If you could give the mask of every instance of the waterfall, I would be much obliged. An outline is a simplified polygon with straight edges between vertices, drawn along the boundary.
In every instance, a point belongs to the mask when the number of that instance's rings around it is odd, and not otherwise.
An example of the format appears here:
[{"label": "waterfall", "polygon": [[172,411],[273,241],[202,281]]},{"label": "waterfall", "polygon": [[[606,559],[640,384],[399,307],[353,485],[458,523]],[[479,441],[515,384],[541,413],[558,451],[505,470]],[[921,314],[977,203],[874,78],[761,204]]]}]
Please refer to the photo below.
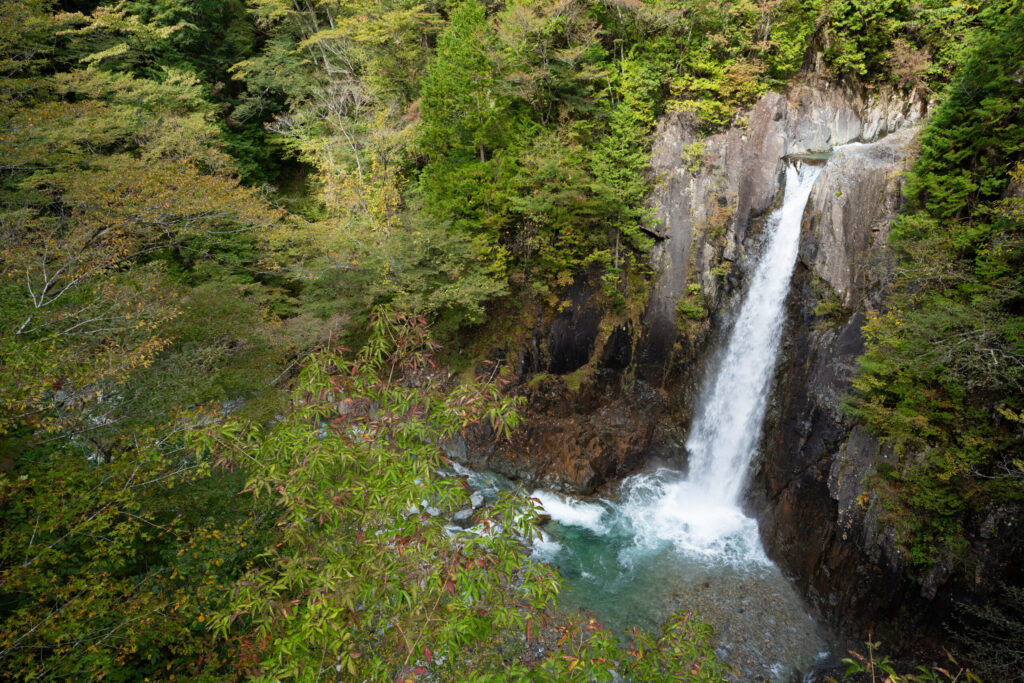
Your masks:
[{"label": "waterfall", "polygon": [[821,167],[804,164],[802,171],[792,164],[787,167],[783,205],[771,215],[766,226],[767,240],[723,354],[705,386],[686,446],[690,456],[690,472],[686,479],[667,469],[626,479],[621,510],[636,531],[638,549],[649,548],[670,540],[682,552],[711,560],[734,562],[767,562],[760,544],[755,521],[745,516],[739,506],[739,497],[760,433],[779,347],[785,314],[784,303],[798,249],[802,214]]},{"label": "waterfall", "polygon": [[736,680],[788,680],[793,669],[805,669],[828,654],[830,647],[791,586],[764,553],[755,520],[744,515],[739,505],[744,481],[759,440],[785,320],[785,302],[798,249],[802,214],[821,167],[787,168],[783,205],[767,219],[763,246],[725,343],[708,373],[686,446],[690,456],[689,474],[666,468],[626,478],[617,499],[576,500],[551,491],[537,490],[532,495],[552,520],[534,547],[534,558],[559,566],[571,587],[565,598],[570,606],[594,610],[613,628],[654,628],[677,609],[695,610],[715,626],[718,655],[735,667]]},{"label": "waterfall", "polygon": [[731,332],[727,348],[701,405],[686,445],[691,457],[691,481],[706,488],[711,496],[735,502],[740,492],[747,467],[761,430],[767,397],[779,347],[784,317],[784,303],[798,249],[802,215],[820,167],[804,164],[802,174],[792,165],[788,167],[783,205],[770,217],[768,242],[757,266],[739,315]]}]

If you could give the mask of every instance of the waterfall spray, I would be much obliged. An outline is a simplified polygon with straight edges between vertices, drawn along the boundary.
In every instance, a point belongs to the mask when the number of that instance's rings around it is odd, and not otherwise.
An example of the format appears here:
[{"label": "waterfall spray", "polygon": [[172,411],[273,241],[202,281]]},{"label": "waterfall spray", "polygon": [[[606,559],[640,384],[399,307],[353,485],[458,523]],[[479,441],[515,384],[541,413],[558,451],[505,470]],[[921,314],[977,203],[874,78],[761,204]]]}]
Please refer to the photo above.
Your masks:
[{"label": "waterfall spray", "polygon": [[625,482],[622,510],[635,529],[638,549],[670,541],[681,551],[711,560],[735,562],[767,562],[759,541],[755,521],[743,515],[738,501],[760,433],[785,318],[784,303],[797,253],[802,215],[820,166],[787,167],[784,204],[771,215],[766,227],[768,238],[730,335],[726,349],[706,384],[687,444],[691,468],[687,479],[668,469],[632,477]]},{"label": "waterfall spray", "polygon": [[706,391],[687,443],[691,458],[690,480],[708,489],[709,493],[724,500],[736,501],[743,485],[746,471],[760,434],[767,399],[779,349],[784,318],[784,303],[797,253],[802,215],[820,166],[804,165],[801,173],[792,165],[787,168],[786,190],[783,205],[771,217],[769,224],[770,237],[753,277],[739,315],[731,332],[727,348]]}]

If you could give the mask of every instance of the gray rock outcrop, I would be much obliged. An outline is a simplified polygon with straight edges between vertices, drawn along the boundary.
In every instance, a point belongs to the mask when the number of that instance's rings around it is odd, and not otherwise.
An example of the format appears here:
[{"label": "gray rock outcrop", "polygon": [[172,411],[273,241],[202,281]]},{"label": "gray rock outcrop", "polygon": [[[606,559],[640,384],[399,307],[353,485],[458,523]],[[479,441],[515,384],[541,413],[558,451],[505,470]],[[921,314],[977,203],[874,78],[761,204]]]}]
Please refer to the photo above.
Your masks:
[{"label": "gray rock outcrop", "polygon": [[881,276],[886,266],[878,261],[886,249],[890,224],[901,206],[902,172],[907,155],[913,151],[918,128],[906,128],[872,144],[852,144],[836,150],[819,177],[809,202],[808,212],[810,228],[801,242],[800,261],[835,291],[842,306],[848,309],[856,308],[873,290],[872,271]]},{"label": "gray rock outcrop", "polygon": [[[886,91],[869,94],[845,85],[837,86],[811,77],[792,86],[785,94],[768,93],[740,117],[741,123],[719,134],[701,137],[696,117],[686,112],[669,114],[658,124],[652,156],[653,189],[651,201],[660,225],[652,232],[659,240],[650,258],[657,275],[645,317],[646,334],[638,358],[650,382],[666,376],[665,369],[682,340],[684,352],[673,360],[684,364],[700,355],[702,338],[681,340],[677,302],[690,291],[697,292],[711,314],[721,309],[726,296],[735,290],[746,267],[747,250],[753,246],[748,233],[775,203],[786,156],[828,151],[851,142],[871,142],[917,123],[925,112],[925,103],[915,97],[905,98]],[[888,146],[876,149],[878,160],[871,156],[872,168],[883,168]],[[847,166],[845,186],[852,190],[858,183],[857,172]],[[820,245],[823,258],[836,259],[829,250],[838,245],[824,239]],[[850,268],[848,256],[836,269]],[[845,216],[837,215],[834,224],[844,225]],[[863,194],[873,194],[874,185]]]},{"label": "gray rock outcrop", "polygon": [[[881,139],[878,147],[863,145],[831,182],[849,210],[835,209],[820,221],[821,236],[805,246],[808,260],[820,260],[826,281],[845,293],[868,282],[858,255],[863,243],[884,239],[881,213],[862,224],[854,204],[868,199],[885,180],[884,159],[891,149],[901,149],[903,137],[894,134],[920,119],[924,103],[882,91],[871,93],[807,77],[781,93],[769,93],[738,117],[738,124],[714,135],[703,136],[693,113],[671,113],[662,118],[656,130],[651,165],[651,205],[660,220],[651,230],[657,242],[650,256],[657,275],[641,325],[603,309],[599,302],[600,283],[580,279],[559,296],[571,304],[548,322],[540,323],[521,348],[500,350],[494,357],[513,366],[517,391],[527,398],[524,426],[507,442],[485,431],[467,433],[451,457],[475,468],[488,468],[531,484],[586,494],[652,460],[679,465],[685,461],[683,438],[714,332],[724,326],[730,305],[742,290],[750,255],[759,247],[762,221],[781,195],[779,191],[787,156],[823,151],[849,142]],[[869,180],[870,187],[861,193],[857,188]],[[886,212],[894,199],[878,209]],[[842,250],[856,242],[849,254]]]},{"label": "gray rock outcrop", "polygon": [[793,277],[786,333],[749,498],[751,512],[756,512],[765,547],[825,620],[858,642],[870,637],[885,643],[889,652],[936,654],[948,638],[945,629],[959,601],[990,592],[1022,559],[1006,520],[996,521],[991,536],[967,539],[976,560],[972,571],[956,573],[949,563],[939,561],[926,576],[916,576],[868,483],[883,464],[896,465],[895,455],[841,409],[842,398],[848,395],[864,345],[861,330],[869,311],[884,308],[885,286],[894,263],[886,244],[890,224],[901,208],[902,173],[912,160],[917,128],[907,128],[871,144],[852,145],[838,150],[820,176],[806,210],[797,266]]}]

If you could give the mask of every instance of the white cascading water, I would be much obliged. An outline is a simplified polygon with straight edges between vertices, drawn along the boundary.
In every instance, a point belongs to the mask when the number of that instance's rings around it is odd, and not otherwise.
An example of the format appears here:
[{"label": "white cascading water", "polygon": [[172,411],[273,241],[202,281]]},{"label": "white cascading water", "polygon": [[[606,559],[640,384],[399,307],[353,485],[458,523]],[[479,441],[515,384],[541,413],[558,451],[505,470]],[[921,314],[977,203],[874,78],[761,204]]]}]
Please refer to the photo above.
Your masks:
[{"label": "white cascading water", "polygon": [[686,445],[690,456],[690,473],[685,480],[670,469],[636,476],[626,480],[621,512],[630,520],[637,536],[637,549],[648,548],[670,540],[680,551],[708,559],[733,562],[767,562],[758,539],[756,522],[743,514],[739,506],[739,496],[760,432],[779,347],[784,318],[784,303],[798,249],[802,215],[820,167],[804,164],[802,170],[791,164],[787,169],[783,205],[768,218],[768,238],[725,350],[711,382],[707,384]]},{"label": "white cascading water", "polygon": [[801,174],[792,165],[788,168],[783,206],[771,218],[769,239],[730,337],[727,349],[703,402],[686,445],[691,455],[690,481],[707,489],[709,496],[725,501],[735,501],[740,493],[745,472],[761,430],[767,396],[779,348],[784,316],[784,303],[797,253],[802,215],[820,167],[805,165]]}]

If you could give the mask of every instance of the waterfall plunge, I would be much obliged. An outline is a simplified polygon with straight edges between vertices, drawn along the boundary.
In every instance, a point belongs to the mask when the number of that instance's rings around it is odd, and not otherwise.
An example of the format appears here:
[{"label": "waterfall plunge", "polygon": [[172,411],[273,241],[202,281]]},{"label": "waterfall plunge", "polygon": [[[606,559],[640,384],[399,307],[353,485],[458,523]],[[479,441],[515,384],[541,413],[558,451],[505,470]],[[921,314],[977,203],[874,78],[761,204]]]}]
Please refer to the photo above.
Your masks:
[{"label": "waterfall plunge", "polygon": [[769,218],[764,246],[729,337],[706,381],[687,445],[691,464],[688,478],[669,468],[627,478],[618,500],[574,500],[552,492],[537,491],[534,495],[552,518],[543,541],[534,546],[535,557],[559,566],[571,587],[561,604],[595,611],[607,625],[620,629],[635,626],[652,630],[679,608],[695,610],[715,628],[719,655],[735,669],[735,680],[789,680],[790,671],[809,668],[831,648],[791,586],[767,558],[760,543],[756,521],[743,515],[738,503],[750,461],[757,446],[784,322],[784,304],[798,247],[801,217],[819,169],[808,167],[801,172],[788,168],[783,206]]},{"label": "waterfall plunge", "polygon": [[767,227],[768,238],[730,335],[727,348],[705,389],[686,445],[690,455],[690,474],[685,480],[669,469],[626,479],[621,510],[635,530],[637,551],[671,541],[681,552],[714,561],[767,563],[757,533],[756,522],[743,514],[739,506],[739,497],[760,433],[777,356],[784,318],[784,303],[797,253],[802,215],[820,167],[805,164],[801,172],[791,164],[787,169],[783,205],[770,216]]}]

